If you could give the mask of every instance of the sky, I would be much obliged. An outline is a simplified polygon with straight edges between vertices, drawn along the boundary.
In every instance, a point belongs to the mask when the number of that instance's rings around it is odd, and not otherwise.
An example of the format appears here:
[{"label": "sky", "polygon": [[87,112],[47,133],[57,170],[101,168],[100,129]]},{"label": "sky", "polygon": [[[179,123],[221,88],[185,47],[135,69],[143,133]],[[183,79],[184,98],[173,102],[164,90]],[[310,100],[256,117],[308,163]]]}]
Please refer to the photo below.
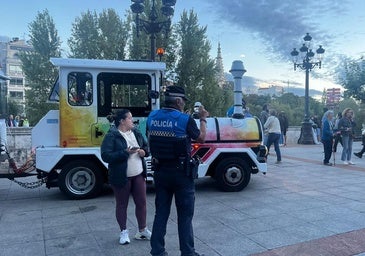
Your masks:
[{"label": "sky", "polygon": [[[242,60],[247,71],[244,76],[259,86],[278,85],[289,91],[293,88],[304,88],[305,80],[305,72],[301,70],[294,71],[290,53],[295,48],[299,49],[302,45],[304,36],[309,32],[312,37],[312,47],[314,51],[321,45],[326,50],[322,62],[322,68],[312,70],[310,74],[309,87],[311,91],[321,92],[326,89],[340,86],[337,81],[338,71],[337,67],[342,63],[344,58],[359,59],[365,55],[365,0],[309,0],[305,1],[295,0],[232,0],[228,1],[216,0],[177,0],[173,22],[178,22],[183,11],[193,10],[197,15],[200,26],[207,26],[207,36],[212,46],[211,57],[215,58],[217,54],[218,41],[221,45],[221,49],[225,71],[229,73],[233,60]],[[78,1],[68,0],[15,0],[11,1],[2,1],[0,5],[1,11],[0,36],[17,37],[28,40],[28,26],[30,22],[34,21],[37,13],[47,9],[52,17],[62,41],[62,48],[67,52],[67,40],[71,34],[72,23],[83,13],[89,10],[99,13],[108,8],[114,8],[122,18],[130,8],[131,0],[82,0]]]}]

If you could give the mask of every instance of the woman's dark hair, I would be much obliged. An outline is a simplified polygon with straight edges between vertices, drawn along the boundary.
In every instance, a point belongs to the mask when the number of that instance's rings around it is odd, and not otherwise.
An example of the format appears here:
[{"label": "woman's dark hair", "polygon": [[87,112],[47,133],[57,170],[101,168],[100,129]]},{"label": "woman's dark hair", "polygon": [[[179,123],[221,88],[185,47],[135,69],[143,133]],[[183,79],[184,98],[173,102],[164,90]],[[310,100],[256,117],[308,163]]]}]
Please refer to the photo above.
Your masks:
[{"label": "woman's dark hair", "polygon": [[128,113],[130,113],[130,110],[126,109],[119,109],[121,110],[117,110],[116,113],[113,113],[107,116],[106,118],[107,118],[109,122],[113,122],[114,120],[114,124],[117,128],[119,125],[120,121],[125,119],[126,118]]}]

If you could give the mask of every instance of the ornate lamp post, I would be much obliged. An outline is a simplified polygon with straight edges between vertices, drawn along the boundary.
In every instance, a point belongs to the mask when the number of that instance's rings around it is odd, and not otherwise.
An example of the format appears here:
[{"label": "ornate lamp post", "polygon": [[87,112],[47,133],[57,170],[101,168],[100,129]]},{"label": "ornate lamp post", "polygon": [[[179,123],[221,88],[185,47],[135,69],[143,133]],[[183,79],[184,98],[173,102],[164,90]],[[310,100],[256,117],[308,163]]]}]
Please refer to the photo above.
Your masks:
[{"label": "ornate lamp post", "polygon": [[156,34],[160,33],[163,29],[167,35],[171,25],[171,18],[174,13],[174,7],[176,3],[176,0],[162,0],[162,5],[161,10],[162,14],[166,16],[166,20],[162,21],[158,21],[157,11],[155,5],[155,0],[152,0],[152,5],[150,13],[148,19],[148,21],[143,19],[138,16],[144,12],[144,0],[130,0],[134,3],[131,6],[131,11],[137,15],[135,20],[136,24],[137,36],[139,36],[139,31],[142,30],[146,32],[146,33],[150,35],[151,45],[151,60],[155,62],[156,50]]},{"label": "ornate lamp post", "polygon": [[[302,123],[301,133],[298,142],[300,144],[314,144],[312,129],[312,124],[309,120],[309,71],[316,67],[321,68],[321,62],[322,56],[325,51],[320,44],[319,48],[316,50],[318,61],[314,61],[313,58],[315,54],[310,47],[311,47],[310,43],[312,39],[308,32],[304,38],[304,42],[301,48],[299,49],[300,53],[294,48],[290,55],[293,57],[294,66],[294,70],[299,68],[305,71],[305,113],[304,119]],[[297,62],[299,58],[300,62]]]}]

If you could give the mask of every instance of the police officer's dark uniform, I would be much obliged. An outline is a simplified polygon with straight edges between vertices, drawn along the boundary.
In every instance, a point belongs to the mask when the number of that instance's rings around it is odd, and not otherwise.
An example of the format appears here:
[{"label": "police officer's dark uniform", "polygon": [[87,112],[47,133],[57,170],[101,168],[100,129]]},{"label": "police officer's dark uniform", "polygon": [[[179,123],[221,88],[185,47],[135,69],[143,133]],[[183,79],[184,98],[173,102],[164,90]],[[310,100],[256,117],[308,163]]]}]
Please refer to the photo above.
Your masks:
[{"label": "police officer's dark uniform", "polygon": [[[175,202],[177,210],[178,220],[178,229],[180,250],[182,256],[199,255],[195,252],[192,222],[194,212],[195,192],[195,188],[193,175],[188,167],[190,157],[191,145],[191,139],[195,140],[199,137],[200,132],[194,120],[190,115],[183,113],[175,108],[168,106],[160,110],[156,110],[150,113],[147,122],[147,132],[152,159],[156,194],[155,203],[156,210],[151,239],[151,255],[159,256],[162,255],[168,255],[165,249],[165,243],[166,227],[169,216],[173,196],[175,196]],[[165,97],[179,97],[186,100],[183,87],[169,86],[166,90]]]}]

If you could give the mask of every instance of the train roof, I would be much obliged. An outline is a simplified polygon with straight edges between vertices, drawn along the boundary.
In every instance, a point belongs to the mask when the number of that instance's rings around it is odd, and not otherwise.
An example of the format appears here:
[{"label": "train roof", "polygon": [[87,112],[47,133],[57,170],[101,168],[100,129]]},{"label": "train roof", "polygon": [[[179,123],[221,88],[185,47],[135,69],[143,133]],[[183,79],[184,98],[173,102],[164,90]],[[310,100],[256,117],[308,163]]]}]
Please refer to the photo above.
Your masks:
[{"label": "train roof", "polygon": [[149,70],[164,71],[166,68],[166,64],[162,62],[142,61],[132,61],[112,60],[90,59],[63,58],[51,58],[50,60],[53,65],[63,68],[73,68],[71,67],[94,69],[115,69],[120,70],[118,69],[127,70]]}]

